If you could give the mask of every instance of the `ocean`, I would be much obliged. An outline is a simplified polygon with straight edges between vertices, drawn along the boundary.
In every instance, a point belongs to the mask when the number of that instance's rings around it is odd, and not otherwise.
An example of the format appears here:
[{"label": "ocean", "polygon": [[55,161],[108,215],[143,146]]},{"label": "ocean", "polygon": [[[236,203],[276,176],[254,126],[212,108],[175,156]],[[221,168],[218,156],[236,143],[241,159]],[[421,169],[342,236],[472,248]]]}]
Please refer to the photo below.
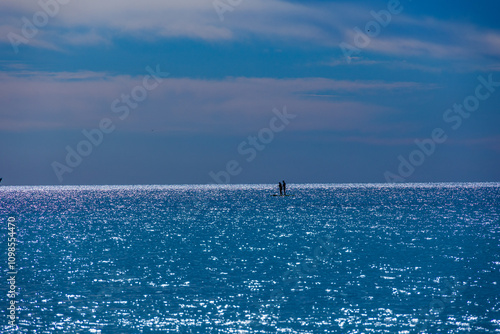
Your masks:
[{"label": "ocean", "polygon": [[500,183],[390,184],[291,184],[287,186],[288,197],[273,197],[278,185],[121,186],[0,187],[0,218],[2,222],[0,267],[3,275],[0,300],[1,332],[44,333],[447,333],[500,333]]}]

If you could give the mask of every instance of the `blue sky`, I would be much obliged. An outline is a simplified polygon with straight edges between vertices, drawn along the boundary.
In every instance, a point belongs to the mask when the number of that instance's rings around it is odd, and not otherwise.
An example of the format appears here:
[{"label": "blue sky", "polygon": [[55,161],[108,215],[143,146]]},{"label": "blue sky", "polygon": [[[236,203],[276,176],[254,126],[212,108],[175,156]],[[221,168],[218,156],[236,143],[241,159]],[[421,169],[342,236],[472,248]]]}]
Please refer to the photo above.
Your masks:
[{"label": "blue sky", "polygon": [[[228,182],[233,183],[273,183],[286,178],[287,183],[340,182],[500,181],[500,89],[495,83],[500,82],[500,3],[493,1],[470,2],[400,1],[306,1],[247,0],[141,1],[122,0],[98,1],[53,0],[23,2],[6,0],[0,14],[0,175],[5,185],[58,184],[167,184]],[[96,130],[104,119],[113,130],[96,135],[94,144],[81,132]],[[127,106],[122,96],[147,92],[145,96]],[[454,112],[452,107],[466,102],[473,111]],[[341,45],[356,47],[356,52],[346,55]],[[71,150],[77,153],[72,165],[66,158]],[[280,124],[276,114],[293,115]],[[442,129],[441,140],[432,137],[435,130]],[[373,26],[375,12],[382,21]],[[257,146],[251,145],[249,137],[257,138]],[[228,162],[236,162],[229,174]],[[279,131],[272,130],[271,123],[279,126]],[[415,140],[428,144],[418,146]],[[247,153],[253,147],[255,155]]]}]

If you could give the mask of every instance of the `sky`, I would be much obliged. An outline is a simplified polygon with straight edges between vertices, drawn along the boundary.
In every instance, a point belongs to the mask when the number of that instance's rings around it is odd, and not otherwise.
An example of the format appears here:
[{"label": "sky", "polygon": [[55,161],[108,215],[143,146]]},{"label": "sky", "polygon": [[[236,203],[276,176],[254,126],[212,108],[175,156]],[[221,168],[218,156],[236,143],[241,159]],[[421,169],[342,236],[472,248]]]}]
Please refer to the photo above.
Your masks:
[{"label": "sky", "polygon": [[176,0],[109,0],[105,1],[47,0],[32,1],[2,0],[0,15],[0,169],[1,185],[81,185],[275,183],[283,179],[289,183],[428,182],[500,182],[500,3],[496,1],[394,1]]}]

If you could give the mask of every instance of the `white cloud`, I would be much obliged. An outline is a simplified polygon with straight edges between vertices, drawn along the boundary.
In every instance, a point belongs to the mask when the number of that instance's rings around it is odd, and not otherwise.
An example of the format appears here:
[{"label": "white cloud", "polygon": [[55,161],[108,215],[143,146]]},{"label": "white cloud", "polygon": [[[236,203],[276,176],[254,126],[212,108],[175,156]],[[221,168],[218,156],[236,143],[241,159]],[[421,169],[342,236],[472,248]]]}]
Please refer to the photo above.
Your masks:
[{"label": "white cloud", "polygon": [[[86,45],[109,44],[117,36],[132,36],[138,39],[154,42],[160,39],[182,37],[210,41],[245,41],[257,38],[301,46],[309,45],[331,47],[332,57],[340,53],[339,43],[344,42],[353,44],[354,29],[355,25],[363,29],[366,22],[373,19],[369,11],[382,9],[351,3],[292,3],[282,0],[261,0],[243,1],[231,11],[225,13],[223,23],[219,19],[211,0],[145,0],[141,1],[125,0],[112,0],[102,1],[94,0],[78,1],[72,0],[66,5],[61,5],[59,12],[39,34],[29,42],[32,46],[61,49],[68,44]],[[406,10],[398,15],[394,15],[389,25],[383,29],[380,35],[372,38],[370,44],[361,51],[365,53],[374,52],[385,56],[402,57],[418,57],[422,59],[470,60],[476,61],[500,56],[500,32],[475,26],[467,23],[445,21],[434,18],[414,17]],[[0,29],[0,40],[8,44],[7,33],[11,31],[19,33],[22,25],[21,16],[31,18],[40,8],[37,1],[29,2],[13,0],[4,0],[5,12],[0,15],[4,22]],[[489,59],[487,67],[496,67],[499,63]]]},{"label": "white cloud", "polygon": [[[500,56],[500,32],[478,27],[468,23],[453,22],[440,20],[433,18],[418,18],[402,14],[378,36],[373,38],[366,49],[379,53],[394,56],[404,56],[423,57],[428,59],[463,60],[467,59],[472,60],[483,59],[490,56]],[[354,36],[354,31],[350,31],[348,37],[351,41]]]},{"label": "white cloud", "polygon": [[[88,0],[86,1],[71,1],[66,5],[61,5],[59,12],[54,18],[50,18],[50,28],[55,28],[52,32],[53,42],[58,43],[59,29],[63,29],[65,34],[72,30],[84,30],[105,31],[112,33],[102,37],[124,34],[151,39],[169,37],[184,37],[208,40],[224,40],[254,36],[262,38],[286,39],[292,41],[309,41],[334,46],[339,42],[339,29],[347,18],[339,13],[350,10],[353,14],[358,13],[351,5],[339,4],[317,7],[294,4],[278,0],[262,0],[244,1],[232,11],[225,12],[225,22],[221,22],[210,0],[171,0],[167,1],[151,0],[136,1],[128,0],[110,0],[106,1]],[[9,29],[19,32],[22,25],[21,17],[24,16],[30,19],[34,13],[42,9],[34,2],[26,3],[13,0],[6,0],[10,15],[4,14],[11,22]]]}]

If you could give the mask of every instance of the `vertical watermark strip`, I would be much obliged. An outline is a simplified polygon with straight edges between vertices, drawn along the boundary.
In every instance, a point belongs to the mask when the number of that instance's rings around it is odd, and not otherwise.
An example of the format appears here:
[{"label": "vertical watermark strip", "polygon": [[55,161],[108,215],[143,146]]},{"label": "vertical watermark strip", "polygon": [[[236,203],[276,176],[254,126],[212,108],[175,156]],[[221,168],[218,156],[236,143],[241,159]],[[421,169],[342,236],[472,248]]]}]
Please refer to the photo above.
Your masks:
[{"label": "vertical watermark strip", "polygon": [[17,329],[17,318],[18,320],[17,311],[17,302],[16,298],[18,293],[17,291],[16,284],[17,269],[16,262],[16,248],[17,244],[16,219],[13,217],[8,217],[8,254],[7,263],[8,271],[7,273],[8,277],[7,282],[8,280],[9,287],[7,295],[9,299],[8,307],[7,312],[8,322],[8,326]]}]

